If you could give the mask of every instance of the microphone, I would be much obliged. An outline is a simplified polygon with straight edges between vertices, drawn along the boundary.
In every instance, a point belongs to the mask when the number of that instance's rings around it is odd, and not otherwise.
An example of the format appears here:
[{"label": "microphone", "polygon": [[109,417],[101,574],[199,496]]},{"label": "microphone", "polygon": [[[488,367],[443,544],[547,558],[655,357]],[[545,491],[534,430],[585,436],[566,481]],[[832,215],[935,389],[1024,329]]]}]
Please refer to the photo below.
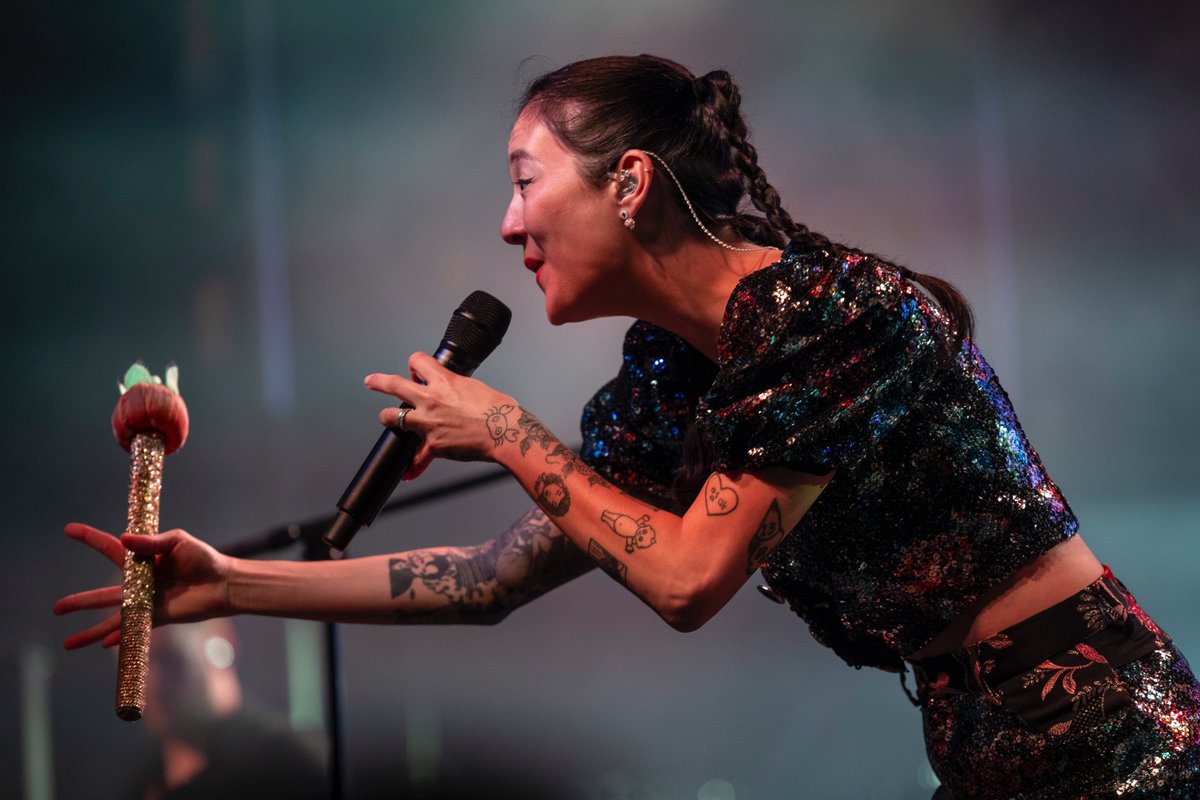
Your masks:
[{"label": "microphone", "polygon": [[[338,513],[323,539],[333,550],[344,551],[359,528],[370,526],[410,465],[420,442],[417,434],[387,427],[337,503]],[[469,295],[453,313],[444,335],[433,357],[444,367],[462,376],[470,376],[478,366],[499,344],[511,322],[511,311],[505,304],[486,292],[476,291]]]}]

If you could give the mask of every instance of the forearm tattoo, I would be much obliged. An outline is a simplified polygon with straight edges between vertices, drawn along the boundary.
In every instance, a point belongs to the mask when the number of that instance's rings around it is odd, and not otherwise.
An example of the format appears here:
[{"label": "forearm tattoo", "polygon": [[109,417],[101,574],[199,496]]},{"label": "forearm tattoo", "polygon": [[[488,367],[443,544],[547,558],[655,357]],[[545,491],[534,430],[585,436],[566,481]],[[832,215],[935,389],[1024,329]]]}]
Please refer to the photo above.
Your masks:
[{"label": "forearm tattoo", "polygon": [[[409,623],[436,622],[494,623],[500,621],[513,609],[590,570],[594,564],[568,541],[541,510],[533,510],[494,540],[472,548],[411,551],[389,559],[389,579],[392,598],[421,604],[396,611],[396,621]],[[421,593],[431,593],[441,600],[432,604]]]},{"label": "forearm tattoo", "polygon": [[704,489],[704,499],[706,511],[709,516],[719,516],[729,514],[738,507],[739,497],[734,487],[725,485],[719,473],[713,473],[706,482]]},{"label": "forearm tattoo", "polygon": [[515,442],[519,435],[518,429],[510,423],[507,415],[515,410],[513,404],[504,404],[488,410],[485,414],[485,420],[488,431],[496,447],[498,447],[505,442]]},{"label": "forearm tattoo", "polygon": [[647,548],[656,543],[656,531],[650,524],[650,514],[645,514],[635,519],[630,515],[610,510],[604,510],[601,516],[602,521],[619,536],[625,538],[625,551],[632,554],[636,548]]},{"label": "forearm tattoo", "polygon": [[551,473],[542,473],[534,483],[533,492],[535,500],[547,513],[559,518],[570,510],[570,495],[564,480],[558,475]]},{"label": "forearm tattoo", "polygon": [[747,574],[751,575],[759,568],[774,548],[783,539],[785,532],[783,528],[780,508],[777,501],[772,500],[769,508],[748,546],[748,553]]},{"label": "forearm tattoo", "polygon": [[589,542],[588,554],[599,567],[603,571],[622,585],[627,585],[627,567],[593,538]]},{"label": "forearm tattoo", "polygon": [[576,454],[563,444],[537,419],[522,409],[516,424],[525,434],[518,445],[522,456],[526,455],[532,446],[536,444],[546,452],[545,460],[548,465],[554,466],[561,465],[561,474],[564,479],[575,472],[586,478],[590,485],[599,485],[610,486],[609,482],[597,473]]},{"label": "forearm tattoo", "polygon": [[414,585],[418,580],[428,590],[440,595],[466,601],[478,600],[483,597],[496,577],[495,562],[487,559],[471,559],[453,551],[447,552],[414,551],[404,557],[390,559],[389,572],[392,599],[407,594],[410,600],[416,597]]}]

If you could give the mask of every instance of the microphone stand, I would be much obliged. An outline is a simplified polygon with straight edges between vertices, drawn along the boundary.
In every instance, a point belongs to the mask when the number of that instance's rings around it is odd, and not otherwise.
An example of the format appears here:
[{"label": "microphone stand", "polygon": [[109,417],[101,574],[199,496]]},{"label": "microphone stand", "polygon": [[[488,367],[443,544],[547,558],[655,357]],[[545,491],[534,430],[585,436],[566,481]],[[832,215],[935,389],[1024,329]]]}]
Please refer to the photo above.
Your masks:
[{"label": "microphone stand", "polygon": [[[331,560],[331,551],[321,538],[336,518],[335,513],[298,522],[288,523],[270,528],[263,532],[220,548],[221,553],[240,558],[247,558],[282,549],[298,543],[303,544],[303,561]],[[326,668],[326,700],[328,715],[330,797],[334,800],[341,800],[345,795],[344,731],[342,686],[337,623],[325,622],[324,629]],[[457,494],[509,477],[508,471],[497,469],[467,478],[438,485],[391,500],[380,509],[379,516],[393,513],[448,496]]]}]

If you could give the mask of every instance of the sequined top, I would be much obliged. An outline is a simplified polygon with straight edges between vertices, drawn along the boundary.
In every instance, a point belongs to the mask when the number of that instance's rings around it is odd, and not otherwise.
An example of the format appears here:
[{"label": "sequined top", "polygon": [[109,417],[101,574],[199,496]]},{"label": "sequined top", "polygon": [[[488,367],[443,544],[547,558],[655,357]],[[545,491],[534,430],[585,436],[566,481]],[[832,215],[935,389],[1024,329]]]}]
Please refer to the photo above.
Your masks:
[{"label": "sequined top", "polygon": [[814,636],[851,665],[897,669],[982,593],[1077,530],[1077,521],[1021,430],[1008,398],[982,355],[968,340],[954,358],[947,352],[948,324],[943,314],[891,264],[852,254],[807,254],[793,245],[778,262],[742,278],[729,299],[719,336],[716,366],[675,335],[640,320],[627,333],[621,372],[590,400],[583,413],[584,458],[627,491],[679,510],[669,494],[687,428],[696,424],[714,454],[713,470],[742,471],[781,465],[819,474],[837,472],[816,503],[762,565],[767,584],[807,621]]}]

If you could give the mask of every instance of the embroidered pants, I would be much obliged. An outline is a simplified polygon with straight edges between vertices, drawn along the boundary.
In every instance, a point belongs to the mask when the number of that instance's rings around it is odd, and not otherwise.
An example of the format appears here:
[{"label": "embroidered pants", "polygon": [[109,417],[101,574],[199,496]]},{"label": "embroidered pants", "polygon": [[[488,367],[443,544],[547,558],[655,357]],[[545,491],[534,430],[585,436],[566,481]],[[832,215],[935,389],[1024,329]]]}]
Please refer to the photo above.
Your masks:
[{"label": "embroidered pants", "polygon": [[983,641],[953,653],[915,662],[928,756],[943,785],[934,798],[979,798],[983,800],[1064,800],[1104,798],[1200,798],[1200,687],[1183,656],[1107,568],[1101,578],[1074,596]]}]

